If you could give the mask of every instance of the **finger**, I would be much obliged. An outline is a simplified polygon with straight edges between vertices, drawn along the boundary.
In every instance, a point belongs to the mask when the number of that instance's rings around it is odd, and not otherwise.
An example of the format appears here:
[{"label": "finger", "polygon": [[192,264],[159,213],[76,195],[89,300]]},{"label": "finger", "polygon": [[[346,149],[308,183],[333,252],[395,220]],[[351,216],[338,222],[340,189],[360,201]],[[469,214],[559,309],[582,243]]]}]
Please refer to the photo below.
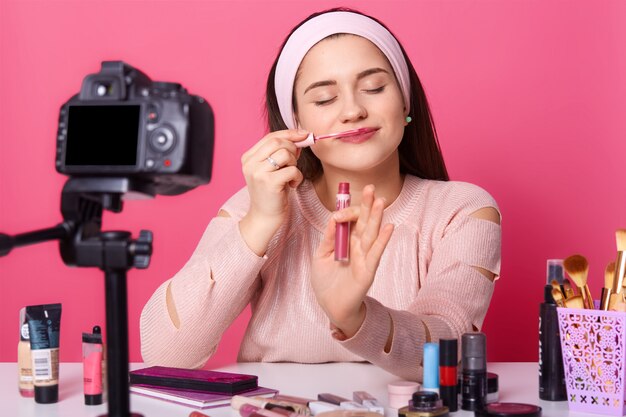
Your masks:
[{"label": "finger", "polygon": [[[260,140],[242,155],[242,162],[246,162],[253,156],[259,153],[260,149],[269,143],[276,143],[276,142],[293,145],[294,153],[297,148],[292,143],[306,139],[308,132],[295,130],[282,130],[270,133]],[[266,157],[272,152],[268,152],[265,157]]]},{"label": "finger", "polygon": [[367,253],[378,236],[380,232],[380,228],[382,221],[385,202],[383,198],[377,198],[374,203],[371,209],[369,219],[365,227],[361,236],[361,243],[363,251]]},{"label": "finger", "polygon": [[371,208],[374,201],[374,195],[375,189],[374,185],[369,184],[363,189],[360,207],[360,214],[355,226],[355,231],[358,235],[362,234],[369,219]]},{"label": "finger", "polygon": [[295,178],[289,181],[289,185],[290,187],[295,189],[296,188],[301,184],[304,179],[304,177],[302,173],[298,168],[297,170],[297,174]]},{"label": "finger", "polygon": [[302,182],[303,176],[301,172],[297,167],[293,166],[287,166],[275,171],[276,172],[269,173],[269,177],[268,182],[273,185],[272,189],[273,188],[278,191],[284,190],[287,185],[292,186],[292,183],[298,185]]},{"label": "finger", "polygon": [[329,220],[325,229],[323,238],[316,252],[316,256],[319,258],[327,257],[334,254],[335,244],[336,223],[332,216],[331,216]]},{"label": "finger", "polygon": [[350,222],[354,222],[358,220],[361,208],[360,206],[350,206],[333,213],[333,217],[337,223]]},{"label": "finger", "polygon": [[366,256],[366,267],[371,271],[375,271],[378,267],[380,260],[385,249],[391,237],[394,230],[394,224],[386,224],[381,230],[372,246]]},{"label": "finger", "polygon": [[[283,148],[281,148],[269,156],[282,167],[289,166],[295,166],[297,163],[296,155]],[[266,160],[260,162],[263,163],[268,161]]]}]

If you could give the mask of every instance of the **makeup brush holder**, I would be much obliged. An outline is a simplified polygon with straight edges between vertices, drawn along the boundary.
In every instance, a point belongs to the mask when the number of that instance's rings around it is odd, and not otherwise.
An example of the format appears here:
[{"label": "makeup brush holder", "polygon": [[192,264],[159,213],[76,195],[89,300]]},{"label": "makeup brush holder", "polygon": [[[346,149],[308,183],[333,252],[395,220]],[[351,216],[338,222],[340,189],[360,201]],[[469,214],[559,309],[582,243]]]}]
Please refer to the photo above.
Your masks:
[{"label": "makeup brush holder", "polygon": [[570,411],[620,416],[626,415],[625,396],[626,368],[626,313],[597,310],[558,308],[560,336],[566,383],[568,404]]}]

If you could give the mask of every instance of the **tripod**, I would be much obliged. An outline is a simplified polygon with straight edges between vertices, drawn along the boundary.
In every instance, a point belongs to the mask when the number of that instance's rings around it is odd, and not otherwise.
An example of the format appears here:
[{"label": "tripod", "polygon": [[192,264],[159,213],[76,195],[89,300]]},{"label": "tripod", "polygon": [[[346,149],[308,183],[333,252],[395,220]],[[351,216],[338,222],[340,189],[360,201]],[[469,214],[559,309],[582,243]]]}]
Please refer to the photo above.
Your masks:
[{"label": "tripod", "polygon": [[108,412],[107,417],[142,417],[130,411],[128,368],[129,357],[128,350],[128,316],[126,275],[128,270],[134,267],[142,269],[148,267],[152,250],[152,232],[143,229],[137,239],[132,239],[129,231],[101,231],[103,210],[120,213],[123,207],[122,197],[137,195],[150,198],[155,196],[154,184],[130,178],[104,178],[70,178],[64,186],[61,198],[61,209],[64,222],[54,227],[12,236],[0,233],[0,256],[7,255],[13,247],[23,246],[51,240],[60,240],[60,253],[65,264],[72,266],[101,268],[105,275],[105,293],[107,354]]}]

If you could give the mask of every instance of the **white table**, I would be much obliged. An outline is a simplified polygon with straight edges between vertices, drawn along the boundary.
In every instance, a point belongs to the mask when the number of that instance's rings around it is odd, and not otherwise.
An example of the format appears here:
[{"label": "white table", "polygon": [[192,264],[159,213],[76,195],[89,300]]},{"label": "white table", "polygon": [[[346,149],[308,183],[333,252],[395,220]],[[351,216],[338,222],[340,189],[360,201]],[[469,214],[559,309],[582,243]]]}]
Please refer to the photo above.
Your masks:
[{"label": "white table", "polygon": [[[400,379],[372,365],[352,363],[338,363],[309,365],[285,363],[240,363],[227,366],[218,370],[258,375],[259,385],[277,389],[282,393],[309,398],[316,398],[318,393],[328,392],[352,399],[352,391],[363,390],[377,397],[382,404],[387,406],[387,383]],[[0,416],[15,417],[51,417],[98,416],[107,413],[107,405],[91,406],[84,405],[81,363],[61,363],[60,380],[59,402],[55,404],[36,404],[32,398],[24,398],[19,395],[17,384],[17,367],[15,363],[0,363]],[[580,413],[569,413],[566,402],[550,402],[538,400],[538,368],[536,363],[490,363],[487,370],[499,374],[499,396],[501,402],[518,402],[534,404],[542,407],[544,417],[574,416],[581,417]],[[131,394],[131,411],[141,413],[145,417],[186,417],[195,409],[133,394]],[[212,417],[239,417],[239,413],[229,407],[199,410]],[[474,416],[473,412],[460,410],[452,416],[465,417]],[[131,364],[131,369],[141,368],[143,364]]]}]

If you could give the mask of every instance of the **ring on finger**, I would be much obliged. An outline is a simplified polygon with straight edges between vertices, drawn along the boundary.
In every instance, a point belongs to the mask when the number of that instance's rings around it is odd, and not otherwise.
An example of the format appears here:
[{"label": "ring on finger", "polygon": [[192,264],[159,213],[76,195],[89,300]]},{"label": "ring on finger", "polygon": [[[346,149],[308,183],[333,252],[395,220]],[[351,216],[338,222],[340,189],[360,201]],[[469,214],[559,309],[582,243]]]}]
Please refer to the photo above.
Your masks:
[{"label": "ring on finger", "polygon": [[270,163],[276,170],[280,169],[280,166],[271,156],[266,158],[266,161]]}]

